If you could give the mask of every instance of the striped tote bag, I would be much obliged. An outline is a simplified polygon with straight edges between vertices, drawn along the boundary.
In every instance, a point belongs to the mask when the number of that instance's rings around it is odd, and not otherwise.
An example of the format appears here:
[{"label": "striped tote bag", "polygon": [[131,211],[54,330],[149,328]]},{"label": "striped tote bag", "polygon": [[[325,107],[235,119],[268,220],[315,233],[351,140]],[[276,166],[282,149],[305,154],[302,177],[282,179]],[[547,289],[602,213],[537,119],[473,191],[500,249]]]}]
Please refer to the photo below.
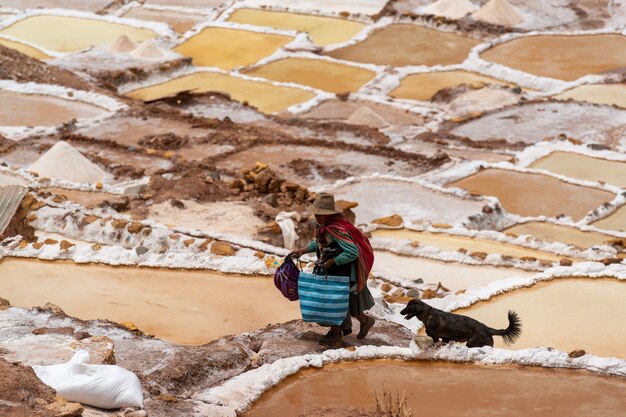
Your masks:
[{"label": "striped tote bag", "polygon": [[304,272],[300,272],[298,282],[298,290],[303,321],[327,325],[341,325],[348,312],[350,288],[350,278],[347,276],[318,275]]}]

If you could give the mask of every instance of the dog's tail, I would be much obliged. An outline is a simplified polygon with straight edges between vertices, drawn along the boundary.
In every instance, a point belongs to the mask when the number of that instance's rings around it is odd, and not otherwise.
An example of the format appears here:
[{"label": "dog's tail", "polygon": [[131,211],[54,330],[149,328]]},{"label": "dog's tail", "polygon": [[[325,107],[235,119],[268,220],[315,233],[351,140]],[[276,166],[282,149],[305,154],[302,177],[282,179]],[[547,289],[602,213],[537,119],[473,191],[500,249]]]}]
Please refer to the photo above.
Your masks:
[{"label": "dog's tail", "polygon": [[495,335],[502,336],[504,343],[508,346],[512,344],[520,337],[521,333],[521,321],[518,315],[515,311],[509,310],[508,314],[509,326],[505,329],[501,330],[491,329],[491,335]]}]

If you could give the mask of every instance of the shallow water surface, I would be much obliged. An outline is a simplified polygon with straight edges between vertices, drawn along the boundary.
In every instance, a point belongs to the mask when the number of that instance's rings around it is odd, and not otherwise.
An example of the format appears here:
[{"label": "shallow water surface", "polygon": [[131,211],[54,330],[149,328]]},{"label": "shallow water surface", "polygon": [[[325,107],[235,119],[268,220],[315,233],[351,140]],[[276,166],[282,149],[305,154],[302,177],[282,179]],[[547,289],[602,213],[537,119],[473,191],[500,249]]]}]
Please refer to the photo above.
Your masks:
[{"label": "shallow water surface", "polygon": [[529,166],[531,168],[542,169],[569,177],[583,180],[603,182],[621,187],[626,187],[626,162],[614,161],[592,157],[575,153],[556,151],[536,161]]},{"label": "shallow water surface", "polygon": [[584,249],[596,245],[600,245],[611,239],[614,239],[614,236],[597,232],[583,231],[577,228],[554,224],[546,222],[536,222],[532,221],[512,226],[503,231],[519,235],[531,235],[545,242],[559,242],[574,245]]},{"label": "shallow water surface", "polygon": [[619,107],[626,108],[626,84],[600,84],[596,85],[583,85],[575,87],[560,94],[554,97],[560,99],[572,99],[576,101],[580,101],[598,104],[614,105]]},{"label": "shallow water surface", "polygon": [[209,18],[205,16],[183,13],[172,11],[166,11],[143,8],[144,7],[133,7],[122,17],[150,21],[162,22],[169,25],[178,33],[184,33],[200,22]]},{"label": "shallow water surface", "polygon": [[16,50],[32,58],[42,60],[51,58],[49,55],[38,49],[26,44],[5,38],[5,37],[0,36],[0,45],[4,46],[8,48]]},{"label": "shallow water surface", "polygon": [[621,207],[611,214],[591,224],[601,229],[609,230],[622,231],[626,231],[626,205]]}]

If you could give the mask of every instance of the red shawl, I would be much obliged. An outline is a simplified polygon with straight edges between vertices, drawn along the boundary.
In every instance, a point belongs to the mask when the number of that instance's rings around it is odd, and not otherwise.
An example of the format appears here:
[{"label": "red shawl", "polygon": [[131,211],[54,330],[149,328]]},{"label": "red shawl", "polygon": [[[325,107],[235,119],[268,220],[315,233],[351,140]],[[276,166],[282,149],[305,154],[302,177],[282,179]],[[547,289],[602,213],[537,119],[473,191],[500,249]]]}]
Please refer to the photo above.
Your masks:
[{"label": "red shawl", "polygon": [[368,238],[356,227],[351,223],[342,215],[336,215],[329,222],[321,227],[318,232],[318,237],[322,237],[328,232],[335,240],[342,241],[346,241],[350,243],[356,244],[359,250],[359,257],[356,264],[357,287],[359,292],[365,287],[367,279],[374,263],[374,253]]}]

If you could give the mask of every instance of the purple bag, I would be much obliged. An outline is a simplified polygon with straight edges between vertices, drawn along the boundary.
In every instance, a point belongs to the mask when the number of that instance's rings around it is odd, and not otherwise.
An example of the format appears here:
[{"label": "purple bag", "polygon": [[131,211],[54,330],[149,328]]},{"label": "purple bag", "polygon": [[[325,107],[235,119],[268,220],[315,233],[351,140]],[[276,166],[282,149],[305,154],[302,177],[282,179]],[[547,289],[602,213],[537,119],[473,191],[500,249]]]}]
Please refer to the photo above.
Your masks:
[{"label": "purple bag", "polygon": [[276,271],[274,275],[274,283],[284,297],[291,301],[299,300],[298,289],[298,279],[300,271],[290,256],[288,256],[280,267]]}]

